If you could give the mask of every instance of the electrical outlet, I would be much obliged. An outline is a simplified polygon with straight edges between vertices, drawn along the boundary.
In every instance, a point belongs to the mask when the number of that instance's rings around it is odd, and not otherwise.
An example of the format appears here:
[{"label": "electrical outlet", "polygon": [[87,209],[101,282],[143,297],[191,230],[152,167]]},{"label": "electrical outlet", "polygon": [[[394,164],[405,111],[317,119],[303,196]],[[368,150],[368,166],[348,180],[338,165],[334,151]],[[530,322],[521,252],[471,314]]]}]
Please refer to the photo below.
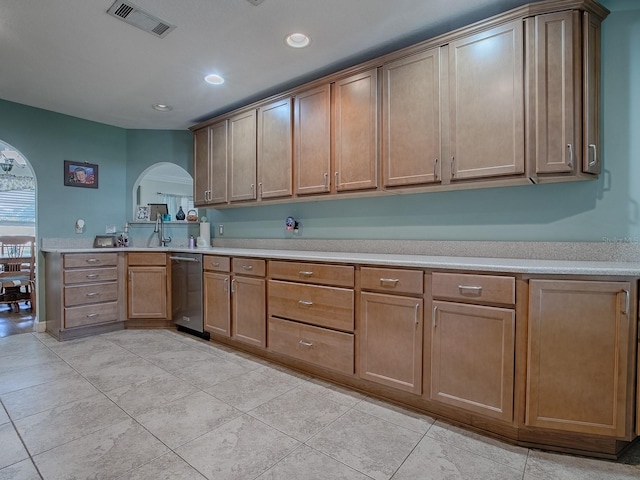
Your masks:
[{"label": "electrical outlet", "polygon": [[224,234],[224,226],[223,224],[219,224],[218,227],[218,234],[219,236],[223,236]]}]

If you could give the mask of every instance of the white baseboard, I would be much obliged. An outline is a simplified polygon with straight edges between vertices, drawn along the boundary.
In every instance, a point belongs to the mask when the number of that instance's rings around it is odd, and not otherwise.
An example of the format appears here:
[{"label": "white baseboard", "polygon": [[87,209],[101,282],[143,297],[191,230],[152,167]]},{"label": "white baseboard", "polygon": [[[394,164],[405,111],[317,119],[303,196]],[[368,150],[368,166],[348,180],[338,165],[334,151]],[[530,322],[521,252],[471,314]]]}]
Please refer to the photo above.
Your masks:
[{"label": "white baseboard", "polygon": [[36,322],[35,325],[35,329],[37,333],[42,333],[46,332],[46,322]]}]

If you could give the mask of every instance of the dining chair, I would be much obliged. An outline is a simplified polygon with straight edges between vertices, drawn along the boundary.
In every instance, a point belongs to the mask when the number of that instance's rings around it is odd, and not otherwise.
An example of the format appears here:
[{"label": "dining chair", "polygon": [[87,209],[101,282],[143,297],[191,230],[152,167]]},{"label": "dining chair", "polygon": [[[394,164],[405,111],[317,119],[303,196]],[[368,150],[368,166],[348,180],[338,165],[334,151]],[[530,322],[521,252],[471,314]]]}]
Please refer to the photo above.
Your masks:
[{"label": "dining chair", "polygon": [[36,290],[35,285],[35,236],[0,236],[0,303],[9,304],[14,312],[19,312],[19,301],[28,301],[32,312],[35,313]]}]

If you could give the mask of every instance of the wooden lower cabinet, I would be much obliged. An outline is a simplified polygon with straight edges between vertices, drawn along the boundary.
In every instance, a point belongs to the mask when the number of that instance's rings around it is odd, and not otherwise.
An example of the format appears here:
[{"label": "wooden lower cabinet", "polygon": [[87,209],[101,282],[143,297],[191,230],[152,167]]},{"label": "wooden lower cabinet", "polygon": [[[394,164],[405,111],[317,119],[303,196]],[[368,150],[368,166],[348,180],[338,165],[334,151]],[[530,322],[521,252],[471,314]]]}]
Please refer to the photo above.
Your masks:
[{"label": "wooden lower cabinet", "polygon": [[205,331],[228,337],[231,337],[231,322],[230,275],[228,274],[205,271],[203,275],[204,299],[203,311],[204,319],[204,327]]},{"label": "wooden lower cabinet", "polygon": [[423,299],[375,293],[363,292],[361,298],[359,337],[359,377],[420,395],[422,387]]},{"label": "wooden lower cabinet", "polygon": [[167,271],[166,267],[156,266],[130,266],[128,269],[128,319],[169,319],[169,315],[167,306],[168,290]]},{"label": "wooden lower cabinet", "polygon": [[431,377],[430,399],[436,401],[501,420],[510,422],[513,418],[513,410],[515,339],[515,311],[511,309],[438,301],[433,301],[432,317]]},{"label": "wooden lower cabinet", "polygon": [[258,278],[238,276],[234,276],[231,281],[232,301],[232,336],[239,341],[263,348],[266,347],[266,305],[265,299],[266,291],[264,278]]},{"label": "wooden lower cabinet", "polygon": [[558,280],[530,280],[528,360],[526,415],[525,423],[529,427],[630,439],[632,418],[633,359],[632,350],[635,346],[635,314],[630,321],[631,312],[636,310],[629,299],[634,298],[630,282]]}]

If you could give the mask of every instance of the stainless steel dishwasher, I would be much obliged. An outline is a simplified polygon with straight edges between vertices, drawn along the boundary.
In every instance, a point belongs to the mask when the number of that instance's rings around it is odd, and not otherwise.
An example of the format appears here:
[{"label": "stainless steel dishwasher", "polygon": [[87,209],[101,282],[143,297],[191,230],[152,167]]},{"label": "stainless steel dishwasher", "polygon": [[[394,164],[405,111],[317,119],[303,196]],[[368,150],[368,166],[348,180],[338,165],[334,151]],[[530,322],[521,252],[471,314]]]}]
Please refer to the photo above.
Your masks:
[{"label": "stainless steel dishwasher", "polygon": [[179,330],[196,335],[203,338],[209,338],[209,332],[204,332],[203,309],[203,279],[202,254],[184,253],[175,253],[171,257],[172,319]]}]

